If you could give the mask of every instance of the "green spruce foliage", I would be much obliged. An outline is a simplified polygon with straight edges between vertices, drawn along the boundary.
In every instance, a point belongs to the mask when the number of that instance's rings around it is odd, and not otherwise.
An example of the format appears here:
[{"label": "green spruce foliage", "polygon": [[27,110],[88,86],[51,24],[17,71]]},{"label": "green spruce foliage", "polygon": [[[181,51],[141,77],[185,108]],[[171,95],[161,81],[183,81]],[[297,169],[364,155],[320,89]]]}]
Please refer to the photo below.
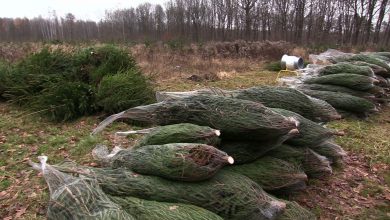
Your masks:
[{"label": "green spruce foliage", "polygon": [[278,87],[262,86],[260,87],[254,87],[246,89],[233,91],[234,97],[240,99],[242,99],[259,102],[270,108],[279,108],[289,110],[293,112],[297,113],[309,119],[316,121],[329,121],[333,119],[338,116],[337,112],[333,108],[333,111],[326,111],[332,108],[322,108],[322,110],[318,110],[321,108],[316,108],[317,104],[314,102],[304,94],[297,90],[292,88]]},{"label": "green spruce foliage", "polygon": [[332,173],[332,168],[331,168],[329,160],[323,156],[320,155],[308,148],[302,147],[294,147],[287,145],[283,145],[269,152],[267,155],[287,161],[293,163],[302,168],[309,177],[313,177],[318,178],[328,176]]},{"label": "green spruce foliage", "polygon": [[188,181],[199,181],[211,178],[213,176],[224,166],[229,164],[229,158],[231,164],[235,161],[225,153],[211,146],[200,144],[196,144],[176,143],[178,144],[152,145],[144,146],[134,150],[132,149],[119,151],[112,159],[112,165],[114,168],[123,167],[130,169],[137,173],[141,174],[158,176],[173,180]]},{"label": "green spruce foliage", "polygon": [[[108,45],[71,52],[65,52],[61,50],[52,50],[45,48],[39,52],[30,55],[19,62],[11,66],[0,64],[0,95],[10,102],[24,107],[34,113],[39,113],[55,121],[67,121],[102,110],[110,113],[138,105],[152,103],[153,99],[153,90],[147,78],[140,73],[132,56],[125,51],[113,46]],[[100,87],[100,81],[104,78],[104,83]],[[120,87],[117,86],[120,81]]]},{"label": "green spruce foliage", "polygon": [[297,90],[293,88],[264,86],[251,87],[251,88],[236,90],[206,89],[187,92],[160,92],[156,95],[158,100],[174,99],[187,97],[197,95],[214,95],[246,100],[257,102],[261,103],[268,107],[286,109],[298,113],[305,117],[314,121],[327,122],[339,118],[339,116],[334,108],[325,102],[320,103]]},{"label": "green spruce foliage", "polygon": [[180,124],[176,124],[164,126],[160,126],[152,129],[149,133],[139,140],[134,148],[149,145],[159,145],[173,143],[196,143],[205,144],[213,146],[219,145],[220,140],[219,138],[220,132],[207,126],[200,126],[192,124],[186,123],[182,123]]},{"label": "green spruce foliage", "polygon": [[306,94],[312,96],[319,99],[324,100],[333,106],[334,108],[349,112],[360,114],[368,113],[377,111],[375,105],[371,102],[366,99],[339,92],[322,91],[316,90],[301,90]]},{"label": "green spruce foliage", "polygon": [[178,220],[182,219],[189,220],[223,220],[223,218],[212,212],[202,208],[193,205],[178,203],[173,203],[152,201],[141,199],[134,197],[126,197],[108,196],[112,201],[118,204],[126,211],[136,217],[137,220]]},{"label": "green spruce foliage", "polygon": [[374,90],[366,91],[359,91],[348,88],[347,87],[339,86],[324,84],[303,84],[299,86],[298,85],[298,89],[303,90],[313,90],[326,91],[343,93],[348,94],[354,96],[365,98],[372,97],[374,94]]},{"label": "green spruce foliage", "polygon": [[276,140],[283,139],[291,130],[296,129],[296,121],[274,112],[260,103],[245,100],[216,96],[199,95],[187,97],[180,99],[169,100],[149,105],[132,108],[120,113],[110,116],[100,123],[93,133],[97,133],[116,120],[122,118],[128,118],[136,121],[147,122],[160,125],[165,125],[181,123],[191,123],[203,126],[210,126],[221,131],[221,138],[228,140]]},{"label": "green spruce foliage", "polygon": [[288,144],[298,146],[313,147],[318,145],[327,140],[333,136],[335,132],[324,127],[312,121],[307,119],[296,113],[287,110],[281,109],[272,108],[272,110],[283,115],[287,117],[294,117],[299,123],[298,129],[300,133],[295,137],[290,138],[285,142]]},{"label": "green spruce foliage", "polygon": [[359,54],[355,55],[346,57],[339,57],[334,60],[337,62],[351,62],[360,61],[376,65],[381,67],[387,70],[387,74],[390,74],[390,66],[384,61],[376,58],[369,55]]},{"label": "green spruce foliage", "polygon": [[387,69],[381,66],[374,64],[362,61],[353,61],[349,62],[351,63],[358,66],[366,66],[371,68],[376,75],[379,75],[385,77],[389,77],[390,75]]},{"label": "green spruce foliage", "polygon": [[297,219],[302,220],[317,220],[317,218],[315,214],[309,211],[298,204],[299,203],[289,201],[281,200],[279,200],[286,203],[286,208],[282,215],[277,218],[277,220],[293,220]]},{"label": "green spruce foliage", "polygon": [[374,86],[375,79],[374,79],[370,77],[361,75],[345,73],[338,73],[336,74],[326,75],[318,77],[315,77],[305,80],[304,83],[309,84],[326,84],[340,86],[346,87],[354,90],[363,91],[367,91],[375,87]]},{"label": "green spruce foliage", "polygon": [[334,141],[329,140],[319,145],[312,149],[317,153],[328,158],[332,163],[337,163],[343,160],[343,157],[346,156],[346,152],[340,146],[333,142]]},{"label": "green spruce foliage", "polygon": [[348,73],[362,75],[372,77],[374,76],[371,68],[366,66],[358,66],[350,63],[344,62],[346,63],[343,62],[339,63],[338,63],[331,65],[326,66],[322,68],[318,71],[319,75],[328,75],[342,73]]},{"label": "green spruce foliage", "polygon": [[76,53],[74,57],[75,65],[78,69],[79,76],[83,78],[83,81],[87,80],[87,81],[96,85],[102,80],[104,76],[116,74],[116,73],[131,70],[135,71],[137,68],[135,60],[128,52],[120,48],[110,45],[105,45],[105,46],[82,49]]},{"label": "green spruce foliage", "polygon": [[0,101],[6,99],[3,97],[4,93],[9,85],[10,85],[9,81],[11,80],[10,70],[10,66],[8,63],[0,61]]},{"label": "green spruce foliage", "polygon": [[122,111],[129,108],[144,104],[149,104],[154,102],[154,92],[149,80],[139,71],[135,69],[130,69],[126,71],[118,73],[114,75],[107,75],[103,77],[98,87],[97,92],[97,104],[103,108],[104,112],[110,113],[114,113]]},{"label": "green spruce foliage", "polygon": [[307,181],[307,176],[299,167],[294,164],[287,162],[283,160],[268,156],[266,156],[253,161],[255,162],[239,165],[228,166],[223,169],[239,173],[249,178],[260,185],[264,190],[269,191],[280,190],[288,187],[302,181]]},{"label": "green spruce foliage", "polygon": [[42,91],[31,98],[28,103],[30,106],[28,107],[34,111],[45,113],[45,117],[46,116],[53,121],[66,121],[74,119],[84,115],[89,115],[95,113],[98,109],[95,103],[94,91],[93,87],[89,85],[82,82],[73,82],[63,81],[65,82],[47,83]]},{"label": "green spruce foliage", "polygon": [[251,220],[260,219],[274,219],[282,213],[285,208],[285,203],[278,201],[270,196],[256,183],[244,176],[233,172],[222,170],[217,173],[214,177],[208,180],[197,182],[190,182],[174,181],[154,176],[141,175],[133,172],[127,169],[97,168],[93,168],[77,166],[67,166],[57,166],[55,167],[65,172],[76,172],[94,178],[98,181],[104,192],[110,195],[122,197],[130,196],[153,201],[189,204],[201,207],[217,214],[223,218],[229,220],[236,220],[247,219]]},{"label": "green spruce foliage", "polygon": [[42,163],[38,164],[30,162],[30,165],[35,169],[42,172],[50,192],[50,201],[48,205],[47,219],[52,220],[85,219],[89,219],[108,220],[112,219],[123,220],[134,220],[135,218],[124,210],[117,204],[111,201],[98,185],[98,182],[94,179],[82,176],[76,177],[59,171],[54,167],[46,163],[47,157],[44,156],[39,158]]}]

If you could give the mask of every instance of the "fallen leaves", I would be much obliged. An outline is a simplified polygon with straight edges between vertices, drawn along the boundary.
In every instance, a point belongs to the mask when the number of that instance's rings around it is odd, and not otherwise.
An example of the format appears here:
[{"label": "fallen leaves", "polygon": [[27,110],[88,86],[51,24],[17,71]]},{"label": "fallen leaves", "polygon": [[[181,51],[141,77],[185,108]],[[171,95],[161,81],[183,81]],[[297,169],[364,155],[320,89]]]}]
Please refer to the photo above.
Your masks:
[{"label": "fallen leaves", "polygon": [[0,200],[3,200],[9,197],[9,193],[6,191],[1,191],[0,194]]},{"label": "fallen leaves", "polygon": [[21,208],[16,211],[15,218],[18,219],[19,218],[26,213],[27,207],[23,207]]},{"label": "fallen leaves", "polygon": [[[381,169],[387,166],[376,166],[376,172],[368,166],[368,163],[362,155],[356,154],[349,152],[341,171],[335,173],[333,176],[326,180],[322,181],[316,181],[314,185],[309,185],[307,189],[300,194],[296,195],[293,199],[305,206],[309,208],[319,208],[322,210],[329,210],[321,212],[321,216],[320,219],[335,219],[340,216],[353,219],[360,214],[366,209],[371,209],[385,200],[390,201],[390,190],[383,182],[377,172],[384,171]],[[374,187],[383,189],[383,193],[377,193],[375,190],[373,193],[366,195],[362,192],[371,188],[369,187]]]},{"label": "fallen leaves", "polygon": [[18,109],[0,102],[0,159],[1,163],[0,170],[0,183],[6,182],[6,184],[2,184],[0,190],[0,220],[9,219],[42,219],[46,212],[48,199],[48,193],[47,186],[42,177],[42,173],[38,173],[32,170],[26,162],[30,159],[35,160],[38,154],[45,154],[52,158],[56,157],[61,158],[73,157],[70,159],[81,160],[87,162],[91,162],[88,157],[82,158],[78,155],[76,157],[68,152],[70,147],[78,143],[92,128],[93,124],[97,121],[94,117],[90,117],[89,123],[83,122],[76,128],[73,124],[80,124],[76,122],[63,125],[55,124],[51,124],[46,121],[33,117],[26,117],[24,118],[16,117],[22,113]]}]

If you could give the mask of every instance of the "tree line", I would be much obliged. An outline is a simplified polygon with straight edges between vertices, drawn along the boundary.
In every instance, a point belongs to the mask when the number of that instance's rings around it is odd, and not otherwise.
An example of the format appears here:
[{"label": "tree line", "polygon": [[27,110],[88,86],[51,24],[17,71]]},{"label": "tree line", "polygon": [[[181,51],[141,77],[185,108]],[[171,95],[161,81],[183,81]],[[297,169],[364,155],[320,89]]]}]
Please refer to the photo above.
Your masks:
[{"label": "tree line", "polygon": [[365,45],[370,43],[388,46],[390,41],[390,0],[384,0],[227,0],[169,0],[164,5],[145,3],[134,8],[120,9],[106,12],[105,16],[99,21],[79,20],[71,12],[60,18],[53,12],[49,18],[38,17],[33,19],[21,18],[0,18],[0,41],[6,42],[13,41],[17,42],[32,41],[60,41],[75,42],[95,40],[105,42],[156,41],[182,40],[189,42],[220,41],[230,41],[240,39],[255,41],[269,40],[273,41],[282,40],[299,44]]}]

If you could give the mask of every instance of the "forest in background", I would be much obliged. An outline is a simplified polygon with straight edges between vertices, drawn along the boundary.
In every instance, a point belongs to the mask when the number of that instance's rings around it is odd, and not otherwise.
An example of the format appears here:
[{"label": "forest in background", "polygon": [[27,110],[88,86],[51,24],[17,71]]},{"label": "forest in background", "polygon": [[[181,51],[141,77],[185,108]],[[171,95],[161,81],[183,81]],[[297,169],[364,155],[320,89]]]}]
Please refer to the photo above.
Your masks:
[{"label": "forest in background", "polygon": [[390,0],[274,0],[270,1],[260,0],[169,0],[163,6],[146,3],[140,5],[135,8],[120,9],[106,12],[105,17],[99,21],[81,20],[69,13],[62,17],[58,16],[53,11],[48,18],[38,17],[30,19],[26,18],[0,18],[0,42],[29,42],[44,41],[77,42],[93,41],[108,42],[136,42],[169,41],[195,42],[218,41],[231,41],[241,39],[251,41],[277,41],[281,40],[306,45],[314,45],[318,44],[335,46],[350,45],[379,45],[388,47],[390,42]]}]

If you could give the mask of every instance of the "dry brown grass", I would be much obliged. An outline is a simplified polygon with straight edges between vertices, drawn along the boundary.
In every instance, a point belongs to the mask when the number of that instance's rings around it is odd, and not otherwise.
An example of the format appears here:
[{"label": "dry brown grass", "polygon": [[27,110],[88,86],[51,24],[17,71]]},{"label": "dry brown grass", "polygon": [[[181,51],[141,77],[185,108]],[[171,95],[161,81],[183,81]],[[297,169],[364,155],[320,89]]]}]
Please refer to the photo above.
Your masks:
[{"label": "dry brown grass", "polygon": [[139,65],[144,73],[153,77],[158,82],[170,81],[178,78],[181,79],[187,79],[195,74],[196,78],[195,81],[213,81],[228,77],[239,73],[246,72],[260,68],[264,64],[260,61],[247,59],[247,58],[236,59],[228,58],[214,58],[204,59],[196,55],[190,54],[172,54],[168,52],[155,52],[152,56],[135,55],[137,61]]},{"label": "dry brown grass", "polygon": [[298,56],[303,58],[305,60],[309,60],[309,50],[308,52],[307,48],[299,47],[295,47],[291,52],[290,56],[291,55]]},{"label": "dry brown grass", "polygon": [[58,49],[69,53],[73,52],[78,49],[75,45],[67,44],[54,44],[34,43],[0,43],[0,60],[2,60],[13,63],[18,61],[22,59],[28,55],[39,51],[43,49],[42,48],[46,47],[50,50],[58,50]]},{"label": "dry brown grass", "polygon": [[[233,77],[245,73],[260,70],[266,61],[273,60],[279,60],[282,55],[290,51],[293,47],[289,44],[285,42],[252,42],[237,41],[233,42],[211,42],[204,45],[199,45],[191,44],[179,49],[174,49],[165,44],[159,43],[149,46],[139,44],[129,48],[128,49],[134,56],[144,73],[153,77],[157,84],[164,84],[171,81],[191,79],[196,82],[211,82]],[[299,52],[305,51],[302,47]]]},{"label": "dry brown grass", "polygon": [[[278,60],[285,53],[287,53],[294,48],[291,44],[284,42],[255,42],[236,41],[232,42],[210,42],[203,45],[194,44],[186,45],[182,45],[177,48],[168,43],[166,44],[159,42],[149,45],[145,44],[127,45],[117,45],[133,54],[142,70],[147,74],[152,76],[159,80],[164,80],[174,78],[187,78],[193,75],[199,76],[200,80],[217,80],[232,74],[251,71],[260,67],[265,61]],[[43,47],[47,47],[51,50],[60,50],[71,53],[83,47],[97,46],[102,45],[99,43],[74,45],[70,44],[18,43],[0,43],[0,60],[4,60],[10,62],[15,62],[20,60],[29,54],[40,51]],[[295,52],[302,54],[305,48],[301,48]]]}]

